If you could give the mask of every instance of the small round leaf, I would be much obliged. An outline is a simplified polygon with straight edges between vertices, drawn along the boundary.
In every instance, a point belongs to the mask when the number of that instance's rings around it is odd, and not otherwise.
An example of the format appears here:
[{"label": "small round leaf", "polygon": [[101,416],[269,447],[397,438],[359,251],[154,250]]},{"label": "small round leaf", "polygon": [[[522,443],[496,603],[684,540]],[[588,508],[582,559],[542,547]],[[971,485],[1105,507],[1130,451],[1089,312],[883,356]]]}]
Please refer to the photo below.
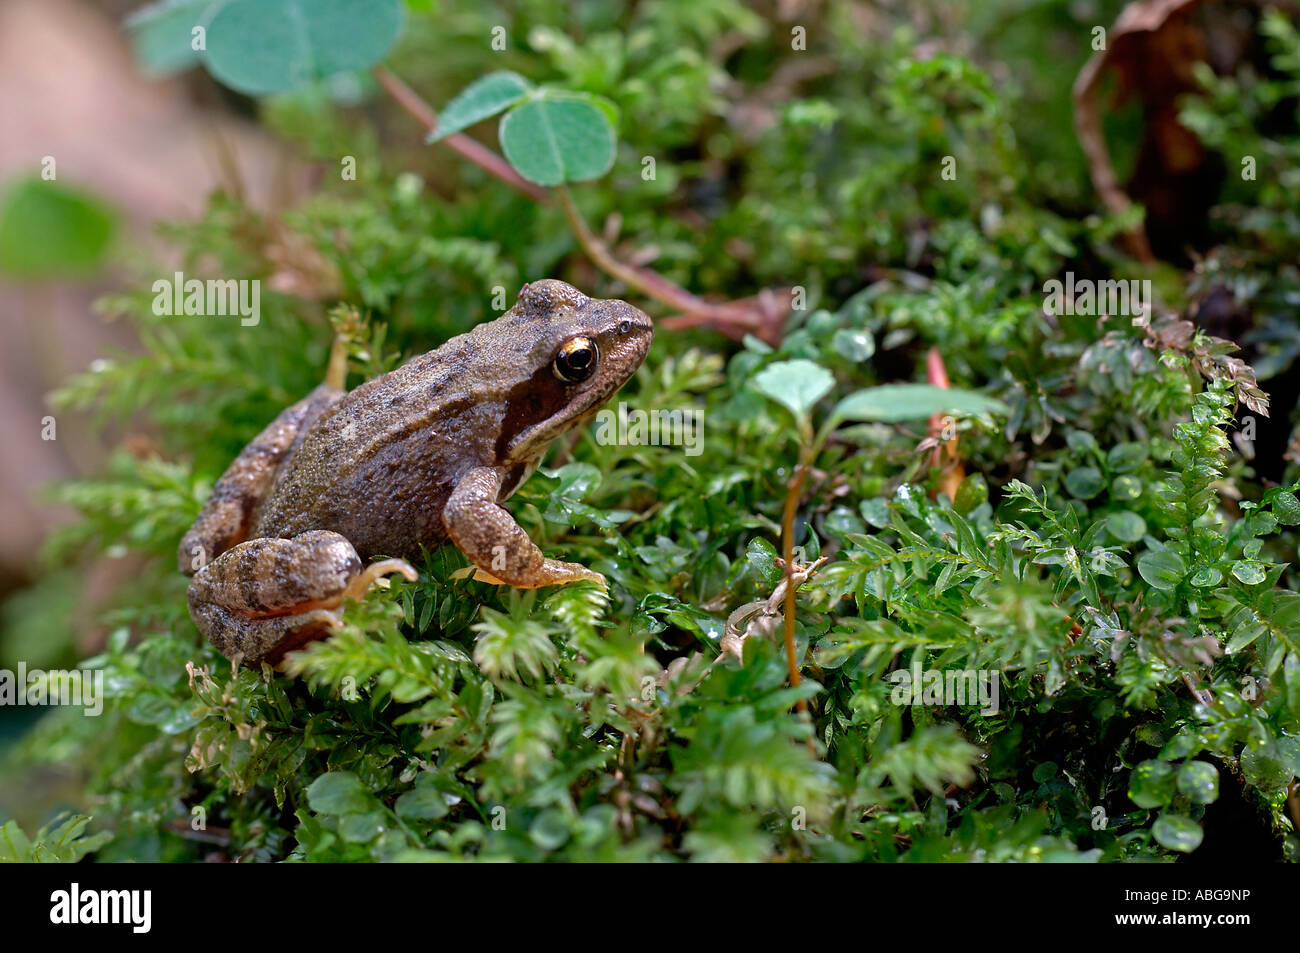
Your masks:
[{"label": "small round leaf", "polygon": [[1140,515],[1129,511],[1112,512],[1107,518],[1107,530],[1117,539],[1123,542],[1133,543],[1142,539],[1146,532],[1146,523]]},{"label": "small round leaf", "polygon": [[1245,585],[1258,585],[1266,579],[1266,568],[1264,564],[1256,560],[1242,560],[1233,564],[1232,575]]},{"label": "small round leaf", "polygon": [[1284,525],[1293,525],[1300,524],[1300,502],[1294,494],[1288,491],[1280,491],[1273,501],[1273,510],[1278,522]]},{"label": "small round leaf", "polygon": [[1189,580],[1191,585],[1200,588],[1207,588],[1217,585],[1222,579],[1222,573],[1218,568],[1211,566],[1205,566],[1197,570]]},{"label": "small round leaf", "polygon": [[1067,475],[1064,482],[1067,490],[1071,495],[1079,499],[1089,499],[1101,492],[1105,485],[1103,475],[1094,467],[1082,467],[1073,470]]},{"label": "small round leaf", "polygon": [[1197,848],[1202,842],[1203,832],[1200,826],[1194,821],[1184,816],[1171,814],[1162,814],[1156,821],[1152,829],[1154,837],[1160,844],[1168,849],[1184,853],[1189,853]]},{"label": "small round leaf", "polygon": [[1107,467],[1114,472],[1121,473],[1130,471],[1135,469],[1148,459],[1149,451],[1145,444],[1134,442],[1120,443],[1111,448],[1107,455]]},{"label": "small round leaf", "polygon": [[297,88],[342,72],[367,68],[382,60],[401,32],[405,15],[402,0],[232,0],[218,10],[207,27],[205,64],[214,77],[228,87],[250,95],[263,95]]},{"label": "small round leaf", "polygon": [[832,337],[832,345],[838,354],[850,361],[861,362],[869,359],[876,353],[875,340],[870,332],[862,329],[838,329]]},{"label": "small round leaf", "polygon": [[1194,803],[1207,804],[1216,800],[1219,792],[1219,782],[1218,773],[1214,766],[1204,761],[1192,761],[1183,765],[1179,770],[1177,778],[1178,789]]},{"label": "small round leaf", "polygon": [[1118,502],[1133,501],[1139,499],[1143,492],[1143,486],[1140,480],[1130,475],[1125,474],[1117,477],[1112,481],[1110,488],[1110,495],[1112,499]]},{"label": "small round leaf", "polygon": [[595,179],[609,171],[615,159],[616,136],[608,114],[593,101],[595,97],[570,97],[548,96],[527,101],[507,112],[502,118],[499,135],[506,158],[521,176],[539,185],[556,186],[568,182]]},{"label": "small round leaf", "polygon": [[1128,794],[1129,798],[1141,808],[1152,808],[1162,806],[1169,803],[1175,792],[1176,780],[1173,766],[1167,762],[1159,760],[1147,760],[1137,765],[1132,774]]},{"label": "small round leaf", "polygon": [[309,806],[317,813],[335,815],[362,813],[369,811],[373,806],[372,799],[357,776],[350,772],[327,772],[315,779],[306,790]]},{"label": "small round leaf", "polygon": [[126,19],[124,25],[129,35],[138,61],[145,71],[154,76],[168,75],[197,65],[200,53],[193,48],[193,29],[198,26],[205,26],[227,0],[159,0],[161,1],[136,10]]},{"label": "small round leaf", "polygon": [[1143,554],[1137,561],[1138,572],[1147,583],[1156,589],[1167,590],[1175,588],[1181,581],[1186,572],[1186,568],[1181,557],[1171,551],[1163,550],[1155,550]]}]

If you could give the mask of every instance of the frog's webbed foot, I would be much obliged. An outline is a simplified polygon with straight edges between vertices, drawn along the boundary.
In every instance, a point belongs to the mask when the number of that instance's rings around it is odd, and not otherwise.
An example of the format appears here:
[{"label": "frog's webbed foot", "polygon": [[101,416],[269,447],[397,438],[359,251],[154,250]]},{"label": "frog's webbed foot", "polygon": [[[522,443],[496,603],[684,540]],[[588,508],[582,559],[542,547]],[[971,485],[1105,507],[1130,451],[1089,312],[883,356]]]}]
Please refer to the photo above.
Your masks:
[{"label": "frog's webbed foot", "polygon": [[580,564],[546,558],[531,583],[511,582],[497,577],[491,572],[475,567],[472,575],[475,580],[492,584],[510,586],[517,588],[537,588],[549,585],[556,585],[579,581],[590,581],[607,588],[607,581],[603,575]]},{"label": "frog's webbed foot", "polygon": [[359,599],[379,577],[395,572],[414,582],[417,572],[403,560],[387,560],[364,567],[348,539],[336,533],[317,530],[289,538],[259,538],[239,544],[202,569],[192,579],[188,594],[191,617],[202,633],[228,658],[254,663],[264,660],[277,665],[286,653],[325,636],[341,625],[344,599]]},{"label": "frog's webbed foot", "polygon": [[480,581],[526,589],[584,580],[606,586],[606,579],[600,574],[579,564],[546,558],[524,531],[497,501],[503,483],[501,474],[493,468],[478,468],[465,473],[452,492],[443,511],[444,524],[452,541],[475,565],[474,578]]}]

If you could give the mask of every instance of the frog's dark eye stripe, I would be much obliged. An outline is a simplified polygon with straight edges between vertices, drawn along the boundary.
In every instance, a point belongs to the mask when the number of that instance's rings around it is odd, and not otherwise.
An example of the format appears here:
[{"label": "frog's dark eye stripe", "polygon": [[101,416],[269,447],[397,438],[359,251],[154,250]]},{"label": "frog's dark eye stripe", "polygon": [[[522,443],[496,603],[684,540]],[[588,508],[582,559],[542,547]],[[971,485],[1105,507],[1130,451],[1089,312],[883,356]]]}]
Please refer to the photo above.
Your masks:
[{"label": "frog's dark eye stripe", "polygon": [[599,357],[597,347],[593,340],[583,335],[567,341],[560,349],[553,362],[552,368],[556,377],[566,383],[578,383],[590,376],[595,369]]}]

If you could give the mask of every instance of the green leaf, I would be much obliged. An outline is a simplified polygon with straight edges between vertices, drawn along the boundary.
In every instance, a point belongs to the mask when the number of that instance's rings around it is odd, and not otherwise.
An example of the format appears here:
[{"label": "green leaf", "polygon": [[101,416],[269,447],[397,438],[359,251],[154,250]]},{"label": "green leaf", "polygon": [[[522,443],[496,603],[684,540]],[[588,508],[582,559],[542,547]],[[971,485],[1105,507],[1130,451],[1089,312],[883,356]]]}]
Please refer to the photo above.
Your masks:
[{"label": "green leaf", "polygon": [[1107,529],[1110,534],[1122,542],[1134,543],[1142,539],[1146,532],[1146,523],[1140,515],[1129,511],[1112,512],[1107,518]]},{"label": "green leaf", "polygon": [[1143,485],[1141,481],[1130,475],[1122,475],[1113,479],[1110,488],[1110,498],[1118,502],[1133,501],[1141,498],[1143,491]]},{"label": "green leaf", "polygon": [[1100,454],[1100,450],[1095,437],[1086,431],[1076,430],[1070,430],[1066,436],[1067,445],[1080,453]]},{"label": "green leaf", "polygon": [[548,95],[527,101],[507,112],[501,121],[499,135],[506,158],[521,176],[539,185],[556,186],[566,182],[590,180],[602,176],[612,167],[615,156],[616,136],[609,111],[597,103],[597,97]]},{"label": "green leaf", "polygon": [[82,836],[91,822],[91,817],[84,815],[61,814],[37,832],[34,838],[29,839],[15,821],[10,821],[0,828],[0,862],[75,863],[112,840],[113,835],[107,831],[88,836]]},{"label": "green leaf", "polygon": [[479,635],[474,650],[474,661],[490,677],[503,677],[520,681],[539,679],[552,670],[559,659],[547,626],[530,619],[516,619],[485,607],[480,612],[480,621],[471,628]]},{"label": "green leaf", "polygon": [[1256,560],[1242,560],[1235,563],[1231,571],[1232,575],[1245,585],[1257,585],[1265,580],[1267,573],[1265,564]]},{"label": "green leaf", "polygon": [[569,826],[564,814],[558,810],[551,809],[541,812],[531,826],[529,833],[530,839],[538,846],[545,850],[555,850],[562,846],[570,837]]},{"label": "green leaf", "polygon": [[1173,766],[1167,762],[1159,760],[1146,760],[1137,765],[1133,771],[1128,792],[1129,798],[1140,807],[1151,808],[1163,806],[1171,801],[1175,793],[1176,779]]},{"label": "green leaf", "polygon": [[1294,775],[1290,765],[1285,762],[1276,745],[1269,743],[1263,745],[1249,744],[1244,747],[1239,757],[1242,773],[1247,782],[1269,795],[1280,793],[1291,780]]},{"label": "green leaf", "polygon": [[1065,487],[1071,495],[1080,499],[1089,499],[1097,495],[1105,487],[1105,482],[1100,471],[1092,467],[1082,467],[1073,470],[1065,477]]},{"label": "green leaf", "polygon": [[834,386],[834,379],[830,372],[814,362],[804,359],[795,359],[771,364],[756,374],[750,385],[760,393],[786,407],[798,418],[802,418]]},{"label": "green leaf", "polygon": [[766,583],[773,586],[780,580],[782,573],[780,569],[775,566],[774,561],[778,554],[772,543],[763,537],[756,537],[749,542],[746,548],[746,560]]},{"label": "green leaf", "polygon": [[973,473],[964,478],[958,486],[953,504],[954,508],[958,513],[967,514],[988,500],[988,486],[983,474]]},{"label": "green leaf", "polygon": [[195,27],[207,27],[214,15],[229,0],[163,0],[133,12],[123,23],[132,43],[136,57],[145,72],[155,76],[163,76],[178,72],[197,64],[201,53],[193,48]]},{"label": "green leaf", "polygon": [[1059,769],[1057,763],[1048,761],[1041,763],[1035,766],[1032,772],[1032,777],[1035,782],[1042,784],[1054,778],[1058,773]]},{"label": "green leaf", "polygon": [[1127,472],[1135,469],[1148,459],[1149,451],[1145,444],[1134,442],[1116,444],[1107,454],[1106,463],[1108,468],[1113,471],[1119,473]]},{"label": "green leaf", "polygon": [[400,34],[405,17],[402,0],[230,0],[215,13],[207,29],[205,64],[214,77],[231,88],[250,95],[262,95],[299,88],[342,72],[367,68],[382,60]]},{"label": "green leaf", "polygon": [[936,414],[973,415],[985,413],[1007,415],[1010,409],[1001,402],[972,391],[918,384],[892,384],[860,390],[844,398],[832,412],[832,420],[837,424],[843,420],[893,422],[927,419]]},{"label": "green leaf", "polygon": [[1294,494],[1288,491],[1280,491],[1273,501],[1273,510],[1278,522],[1284,525],[1295,525],[1300,524],[1300,502]]},{"label": "green leaf", "polygon": [[1277,739],[1276,749],[1279,761],[1285,771],[1289,771],[1292,777],[1300,777],[1300,737],[1286,736]]},{"label": "green leaf", "polygon": [[375,839],[383,830],[385,817],[382,812],[372,811],[368,813],[355,813],[345,815],[339,823],[339,833],[343,840],[352,843],[367,843]]},{"label": "green leaf", "polygon": [[1266,631],[1263,624],[1256,622],[1252,622],[1240,626],[1234,633],[1225,647],[1225,654],[1231,655],[1239,652],[1250,645]]},{"label": "green leaf", "polygon": [[0,828],[0,862],[26,863],[30,861],[31,843],[16,821],[10,820]]},{"label": "green leaf", "polygon": [[1137,561],[1138,572],[1147,583],[1156,589],[1167,590],[1175,588],[1186,574],[1186,567],[1181,557],[1169,550],[1155,550],[1143,554]]},{"label": "green leaf", "polygon": [[1194,803],[1207,804],[1216,800],[1219,792],[1218,773],[1214,766],[1204,761],[1192,761],[1183,765],[1179,770],[1177,778],[1178,789]]},{"label": "green leaf", "polygon": [[836,331],[832,339],[832,346],[836,352],[847,360],[857,363],[865,361],[871,358],[876,350],[875,340],[869,331],[858,329],[841,329]]},{"label": "green leaf", "polygon": [[1189,853],[1194,850],[1202,843],[1203,831],[1197,823],[1189,818],[1174,814],[1161,814],[1153,826],[1152,831],[1155,838],[1160,844],[1168,849],[1184,853]]},{"label": "green leaf", "polygon": [[72,815],[56,825],[48,825],[39,831],[37,837],[39,843],[34,846],[38,860],[47,855],[63,863],[76,863],[89,854],[98,850],[113,839],[113,833],[105,831],[93,835],[83,836],[92,819],[85,815]]},{"label": "green leaf", "polygon": [[308,803],[316,813],[336,815],[363,813],[373,808],[373,802],[359,778],[351,772],[329,772],[318,777],[307,789]]},{"label": "green leaf", "polygon": [[405,793],[398,798],[395,804],[396,813],[404,819],[427,820],[435,820],[443,817],[450,811],[444,793],[429,785],[418,785],[413,789]]},{"label": "green leaf", "polygon": [[534,88],[532,83],[513,71],[497,71],[484,76],[472,83],[446,105],[439,116],[437,128],[425,141],[432,143],[481,121],[520,101]]},{"label": "green leaf", "polygon": [[18,181],[0,200],[0,271],[18,279],[72,278],[92,274],[104,265],[116,228],[116,221],[113,212],[93,196],[57,183],[34,177]]}]

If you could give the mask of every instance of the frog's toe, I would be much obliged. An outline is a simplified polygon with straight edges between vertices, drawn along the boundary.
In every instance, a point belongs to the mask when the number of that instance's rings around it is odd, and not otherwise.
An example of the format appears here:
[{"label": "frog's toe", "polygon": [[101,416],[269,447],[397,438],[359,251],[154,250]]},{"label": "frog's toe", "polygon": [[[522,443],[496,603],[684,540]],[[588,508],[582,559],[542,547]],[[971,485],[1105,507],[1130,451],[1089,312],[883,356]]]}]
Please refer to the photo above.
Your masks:
[{"label": "frog's toe", "polygon": [[580,564],[555,561],[547,559],[544,572],[552,573],[555,578],[554,582],[543,583],[544,585],[583,581],[589,581],[595,583],[603,588],[608,588],[608,582],[602,574]]},{"label": "frog's toe", "polygon": [[485,570],[475,567],[469,567],[464,569],[458,570],[452,573],[452,578],[457,579],[469,577],[477,581],[495,585],[506,586],[510,584]]},{"label": "frog's toe", "polygon": [[383,577],[392,574],[401,574],[408,582],[415,582],[418,578],[418,573],[409,563],[400,559],[388,559],[369,565],[350,581],[342,593],[342,598],[357,600],[363,598],[373,584]]},{"label": "frog's toe", "polygon": [[580,564],[546,559],[541,566],[526,573],[508,580],[500,578],[487,569],[475,568],[472,576],[477,581],[523,589],[530,589],[581,581],[591,581],[604,588],[608,588],[608,583],[603,575]]}]

